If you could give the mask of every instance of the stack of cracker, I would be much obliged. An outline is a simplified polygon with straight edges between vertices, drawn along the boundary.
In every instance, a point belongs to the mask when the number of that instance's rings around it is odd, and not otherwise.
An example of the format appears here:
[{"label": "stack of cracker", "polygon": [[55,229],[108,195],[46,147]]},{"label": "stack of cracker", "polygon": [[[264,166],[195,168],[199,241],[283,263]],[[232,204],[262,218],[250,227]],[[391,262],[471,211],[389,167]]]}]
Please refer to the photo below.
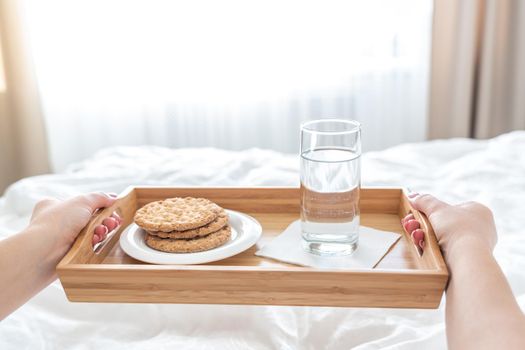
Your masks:
[{"label": "stack of cracker", "polygon": [[145,242],[149,247],[161,251],[173,253],[191,253],[213,249],[227,242],[231,236],[231,229],[228,223],[228,216],[224,209],[207,199],[188,197],[182,198],[178,197],[149,203],[137,211],[134,218],[135,223],[146,232]]}]

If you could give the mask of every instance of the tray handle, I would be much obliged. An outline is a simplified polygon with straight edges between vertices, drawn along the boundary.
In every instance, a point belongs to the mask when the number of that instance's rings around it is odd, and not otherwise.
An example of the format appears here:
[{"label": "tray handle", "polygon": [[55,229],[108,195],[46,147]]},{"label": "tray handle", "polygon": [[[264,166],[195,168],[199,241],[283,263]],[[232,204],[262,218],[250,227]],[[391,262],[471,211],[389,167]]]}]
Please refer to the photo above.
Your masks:
[{"label": "tray handle", "polygon": [[[420,222],[420,228],[424,231],[425,247],[423,250],[412,242],[412,238],[408,236],[411,245],[416,252],[423,266],[428,268],[435,266],[444,267],[445,265],[435,233],[426,215],[413,207],[408,197],[409,191],[405,188],[402,192],[402,196],[400,210],[400,218],[402,218],[410,213],[413,213],[415,219]],[[405,235],[410,235],[404,229]]]},{"label": "tray handle", "polygon": [[[123,229],[127,227],[133,219],[133,215],[136,204],[136,198],[134,189],[131,186],[118,196],[116,200],[111,206],[98,211],[93,216],[88,223],[82,230],[77,237],[70,250],[57,266],[58,269],[68,264],[75,263],[79,264],[88,263],[100,263],[118,240]],[[104,219],[112,215],[113,212],[117,212],[120,216],[122,220],[121,224],[113,231],[112,231],[104,241],[93,247],[92,242],[95,227],[101,224]]]}]

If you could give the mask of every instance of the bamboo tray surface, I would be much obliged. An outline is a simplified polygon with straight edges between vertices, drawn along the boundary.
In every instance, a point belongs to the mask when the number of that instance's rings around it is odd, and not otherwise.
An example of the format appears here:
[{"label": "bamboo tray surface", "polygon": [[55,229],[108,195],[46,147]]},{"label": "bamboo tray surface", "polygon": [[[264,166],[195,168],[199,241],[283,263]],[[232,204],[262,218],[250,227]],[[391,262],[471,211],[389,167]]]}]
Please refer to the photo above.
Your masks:
[{"label": "bamboo tray surface", "polygon": [[[403,237],[392,247],[374,269],[318,269],[288,264],[253,255],[256,251],[285,229],[290,223],[299,218],[299,188],[200,188],[131,187],[121,194],[115,204],[96,215],[81,233],[68,253],[56,268],[68,299],[72,301],[103,302],[194,303],[273,305],[301,305],[379,307],[438,308],[448,277],[448,272],[430,224],[425,216],[413,209],[401,188],[362,188],[360,201],[361,224],[382,230],[400,233]],[[126,255],[118,243],[120,233],[132,222],[135,211],[146,203],[166,198],[183,196],[206,197],[225,208],[243,212],[256,218],[263,226],[263,235],[257,244],[240,254],[220,261],[201,265],[155,265],[143,263]],[[115,210],[124,218],[123,223],[95,254],[91,245],[93,228]],[[419,219],[425,232],[426,248],[421,257],[401,225],[400,219],[411,211]]]}]

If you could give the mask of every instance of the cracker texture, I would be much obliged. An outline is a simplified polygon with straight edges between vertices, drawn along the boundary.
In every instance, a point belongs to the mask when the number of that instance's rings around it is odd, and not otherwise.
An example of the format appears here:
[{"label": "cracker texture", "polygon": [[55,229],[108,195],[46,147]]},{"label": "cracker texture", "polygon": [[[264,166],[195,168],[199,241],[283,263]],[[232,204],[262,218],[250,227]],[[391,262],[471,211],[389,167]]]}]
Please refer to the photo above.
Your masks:
[{"label": "cracker texture", "polygon": [[203,237],[200,237],[192,239],[179,239],[161,238],[150,234],[146,234],[146,239],[145,241],[148,246],[154,249],[165,252],[174,253],[192,253],[204,251],[212,249],[222,245],[231,239],[231,227],[228,225],[220,229]]},{"label": "cracker texture", "polygon": [[209,200],[204,198],[184,197],[185,198],[178,197],[149,203],[138,210],[135,215],[134,220],[137,225],[147,231],[156,232],[161,232],[182,231],[194,229],[208,224],[216,219],[222,209],[217,205]]},{"label": "cracker texture", "polygon": [[228,216],[226,212],[221,208],[221,209],[216,219],[209,223],[203,226],[194,229],[179,231],[164,232],[160,231],[146,231],[151,235],[153,235],[161,238],[182,239],[188,239],[205,236],[222,228],[228,224]]}]

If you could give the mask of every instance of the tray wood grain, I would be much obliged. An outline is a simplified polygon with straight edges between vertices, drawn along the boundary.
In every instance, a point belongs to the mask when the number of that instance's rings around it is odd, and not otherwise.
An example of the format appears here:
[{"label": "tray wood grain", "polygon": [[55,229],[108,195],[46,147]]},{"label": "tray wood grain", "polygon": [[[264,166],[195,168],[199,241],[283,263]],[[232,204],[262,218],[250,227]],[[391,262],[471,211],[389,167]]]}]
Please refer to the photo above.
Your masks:
[{"label": "tray wood grain", "polygon": [[[398,188],[380,189],[362,188],[360,204],[362,225],[399,233],[404,236],[390,250],[374,269],[353,270],[317,269],[297,266],[255,256],[254,252],[280,233],[293,221],[299,217],[299,188],[183,188],[137,187],[126,190],[112,207],[106,209],[94,217],[78,237],[70,251],[56,269],[68,298],[72,301],[97,302],[186,303],[221,304],[282,305],[425,308],[438,308],[448,277],[448,273],[432,229],[426,217],[412,208],[403,191]],[[260,241],[245,252],[224,260],[208,264],[187,266],[175,265],[170,266],[145,264],[126,255],[118,244],[120,233],[131,223],[136,210],[148,202],[176,196],[206,197],[226,208],[244,212],[256,218],[263,226],[263,235]],[[123,224],[98,253],[93,252],[91,244],[93,228],[114,210],[118,210],[124,220]],[[412,211],[422,224],[427,245],[421,257],[400,223],[400,218]]]}]

